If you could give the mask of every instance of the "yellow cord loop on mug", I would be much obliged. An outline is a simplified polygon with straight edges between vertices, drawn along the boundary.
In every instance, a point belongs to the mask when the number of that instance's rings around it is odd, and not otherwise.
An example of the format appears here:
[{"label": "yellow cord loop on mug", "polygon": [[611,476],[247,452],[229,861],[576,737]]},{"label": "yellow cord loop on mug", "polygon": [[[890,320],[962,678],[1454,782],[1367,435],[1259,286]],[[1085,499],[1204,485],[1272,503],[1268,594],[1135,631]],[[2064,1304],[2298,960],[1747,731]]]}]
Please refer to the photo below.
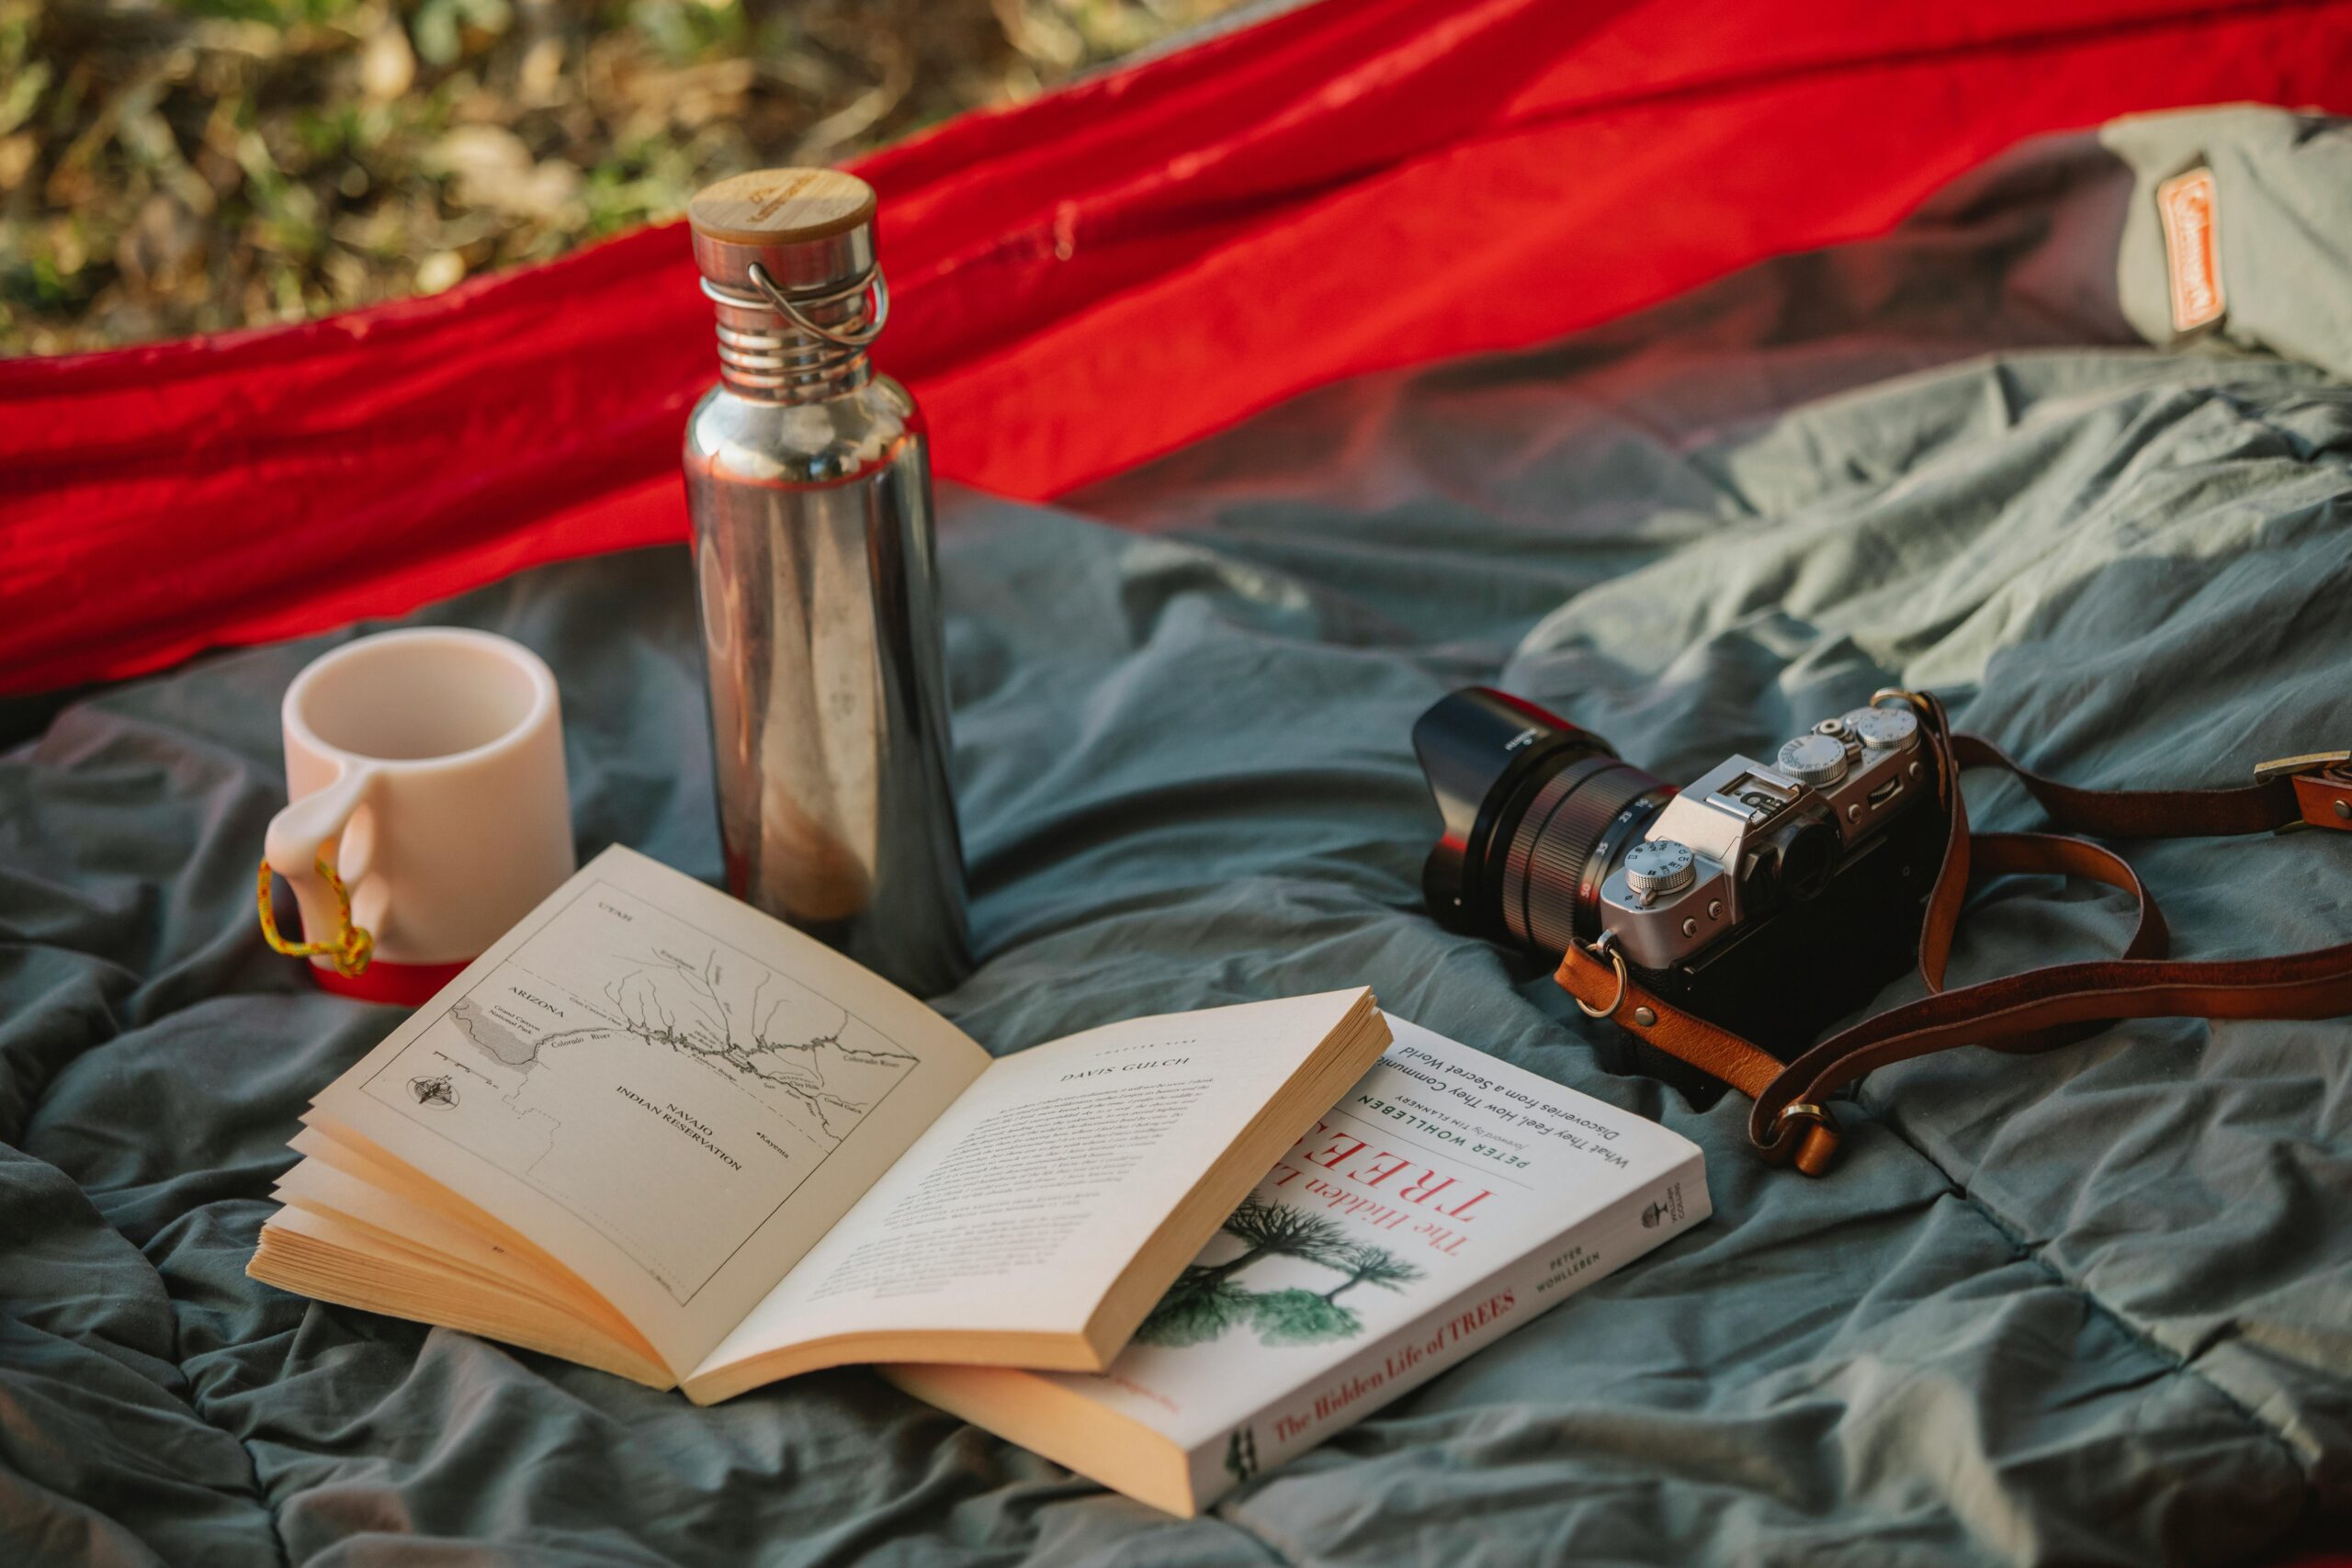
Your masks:
[{"label": "yellow cord loop on mug", "polygon": [[289,942],[281,936],[275,924],[272,898],[272,868],[265,857],[260,865],[257,882],[257,902],[260,928],[271,950],[287,956],[306,957],[322,954],[329,955],[335,970],[346,977],[356,977],[367,968],[372,956],[373,934],[354,923],[348,890],[322,851],[314,865],[334,896],[337,908],[337,931],[334,941]]}]

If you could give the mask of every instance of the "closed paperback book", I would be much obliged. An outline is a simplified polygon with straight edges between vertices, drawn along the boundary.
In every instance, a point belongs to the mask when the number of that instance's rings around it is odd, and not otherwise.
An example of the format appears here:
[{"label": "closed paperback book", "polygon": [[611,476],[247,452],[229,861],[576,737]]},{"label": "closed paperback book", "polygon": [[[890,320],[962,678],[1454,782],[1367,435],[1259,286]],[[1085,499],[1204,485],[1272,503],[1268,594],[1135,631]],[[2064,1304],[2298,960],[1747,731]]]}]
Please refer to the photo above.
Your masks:
[{"label": "closed paperback book", "polygon": [[998,1367],[897,1364],[881,1370],[907,1391],[1170,1514],[1193,1515],[1243,1481],[1319,1442],[1710,1215],[1702,1151],[1692,1143],[1637,1115],[1575,1092],[1400,1019],[1389,1019],[1394,1042],[1376,1066],[1280,1160],[1151,1310],[1124,1351],[1101,1372],[1063,1373]]}]

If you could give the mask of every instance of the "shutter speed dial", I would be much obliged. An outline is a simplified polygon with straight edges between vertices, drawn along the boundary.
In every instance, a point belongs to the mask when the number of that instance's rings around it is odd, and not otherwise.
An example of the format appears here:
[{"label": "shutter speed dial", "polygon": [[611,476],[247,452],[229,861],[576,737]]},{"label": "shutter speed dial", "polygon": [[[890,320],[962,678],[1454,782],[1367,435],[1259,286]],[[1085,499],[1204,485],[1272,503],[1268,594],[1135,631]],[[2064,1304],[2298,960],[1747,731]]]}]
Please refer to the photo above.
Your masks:
[{"label": "shutter speed dial", "polygon": [[1845,775],[1848,768],[1846,747],[1838,737],[1814,732],[1786,742],[1778,753],[1777,765],[1782,773],[1806,785],[1820,788],[1833,784]]},{"label": "shutter speed dial", "polygon": [[1686,889],[1694,882],[1696,874],[1694,852],[1685,844],[1670,839],[1650,839],[1627,851],[1623,864],[1628,889],[1645,903]]}]

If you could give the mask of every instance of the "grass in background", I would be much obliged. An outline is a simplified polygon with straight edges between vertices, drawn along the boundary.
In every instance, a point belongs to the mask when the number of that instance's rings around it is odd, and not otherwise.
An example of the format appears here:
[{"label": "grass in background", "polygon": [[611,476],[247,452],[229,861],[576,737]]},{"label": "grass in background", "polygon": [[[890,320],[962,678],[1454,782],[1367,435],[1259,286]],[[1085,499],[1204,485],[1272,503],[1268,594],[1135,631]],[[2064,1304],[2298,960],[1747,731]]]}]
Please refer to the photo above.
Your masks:
[{"label": "grass in background", "polygon": [[833,162],[976,106],[1013,102],[1231,6],[1221,0],[0,0],[0,355],[51,354],[285,321],[451,287],[471,273],[548,258],[591,239],[675,214],[701,184],[750,167]]}]

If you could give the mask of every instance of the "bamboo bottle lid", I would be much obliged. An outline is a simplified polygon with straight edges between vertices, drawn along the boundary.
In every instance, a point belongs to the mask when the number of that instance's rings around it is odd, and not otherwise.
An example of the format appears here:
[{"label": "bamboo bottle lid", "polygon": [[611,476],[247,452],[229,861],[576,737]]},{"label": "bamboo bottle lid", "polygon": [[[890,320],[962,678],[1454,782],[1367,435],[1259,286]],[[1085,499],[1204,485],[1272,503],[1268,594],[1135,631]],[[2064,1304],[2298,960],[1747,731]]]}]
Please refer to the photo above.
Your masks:
[{"label": "bamboo bottle lid", "polygon": [[874,266],[872,221],[876,209],[876,192],[861,178],[834,169],[785,168],[749,172],[718,182],[694,196],[686,210],[696,264],[709,282],[741,292],[752,288],[748,271],[754,262],[780,287],[793,291],[824,288],[864,277]]},{"label": "bamboo bottle lid", "polygon": [[687,207],[687,220],[696,233],[727,243],[752,246],[800,243],[839,234],[873,220],[876,203],[874,189],[854,175],[825,168],[784,168],[749,172],[725,179],[696,193]]}]

